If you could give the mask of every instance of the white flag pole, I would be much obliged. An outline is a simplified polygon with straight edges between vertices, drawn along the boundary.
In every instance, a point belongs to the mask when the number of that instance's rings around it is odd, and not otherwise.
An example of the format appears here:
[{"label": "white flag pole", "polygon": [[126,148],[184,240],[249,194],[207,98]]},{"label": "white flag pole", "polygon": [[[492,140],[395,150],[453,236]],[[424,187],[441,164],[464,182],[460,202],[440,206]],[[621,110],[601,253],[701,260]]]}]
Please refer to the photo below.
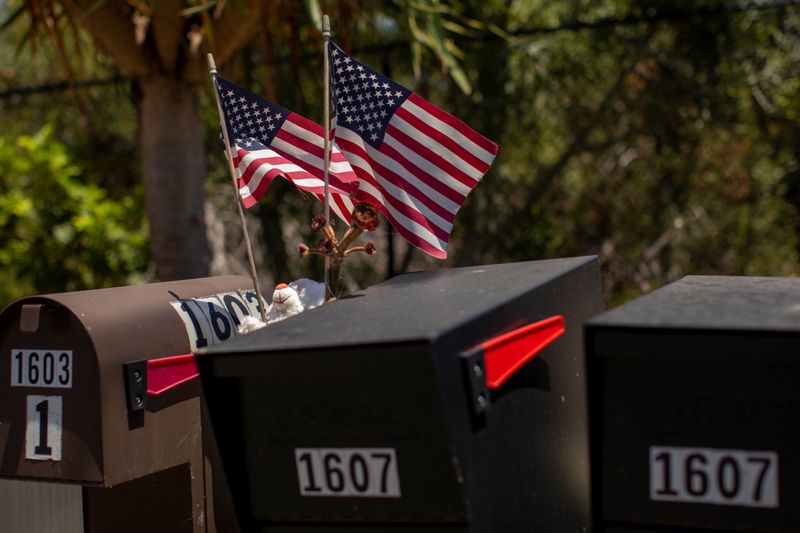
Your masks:
[{"label": "white flag pole", "polygon": [[266,312],[264,308],[262,295],[254,261],[253,254],[238,188],[235,169],[233,165],[233,155],[226,123],[221,104],[219,92],[216,79],[217,71],[214,59],[212,54],[208,52],[207,57],[209,70],[214,86],[214,92],[218,110],[228,166],[235,194],[235,198],[246,247],[251,276],[257,297],[257,302],[261,319],[265,324],[267,321]]},{"label": "white flag pole", "polygon": [[[328,15],[324,13],[322,24],[322,32],[324,44],[324,83],[323,81],[324,93],[323,103],[324,115],[323,119],[324,127],[324,190],[323,213],[326,223],[330,224],[329,170],[331,156],[330,127],[330,66],[329,62],[330,20]],[[326,255],[325,260],[325,267],[324,280],[326,288],[326,299],[337,296],[331,293],[331,275],[330,260]]]}]

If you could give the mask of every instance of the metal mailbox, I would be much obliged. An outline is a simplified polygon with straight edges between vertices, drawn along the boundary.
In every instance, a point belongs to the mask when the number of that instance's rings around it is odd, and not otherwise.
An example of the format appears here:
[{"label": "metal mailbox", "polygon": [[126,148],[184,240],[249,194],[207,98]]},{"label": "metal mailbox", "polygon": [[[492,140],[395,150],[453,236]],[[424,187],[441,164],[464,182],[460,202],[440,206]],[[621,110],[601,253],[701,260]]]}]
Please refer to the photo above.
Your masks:
[{"label": "metal mailbox", "polygon": [[197,359],[206,401],[242,531],[297,532],[335,531],[494,532],[508,531],[589,532],[588,429],[582,341],[582,322],[604,308],[597,259],[588,257],[439,270],[404,275],[219,346],[200,350]]},{"label": "metal mailbox", "polygon": [[[215,531],[214,511],[210,506],[212,478],[207,464],[214,458],[202,440],[199,390],[191,349],[235,337],[235,326],[244,315],[256,313],[255,297],[246,277],[229,276],[29,297],[9,305],[0,315],[0,477],[5,478],[7,490],[24,490],[17,480],[34,480],[44,484],[70,484],[83,486],[77,499],[82,507],[82,530],[90,532],[155,531]],[[38,505],[32,500],[10,510],[21,514]],[[36,532],[34,520],[21,531]]]},{"label": "metal mailbox", "polygon": [[608,533],[759,532],[770,533],[800,531],[800,354],[800,279],[690,276],[589,321],[586,328],[591,413],[594,528]]}]

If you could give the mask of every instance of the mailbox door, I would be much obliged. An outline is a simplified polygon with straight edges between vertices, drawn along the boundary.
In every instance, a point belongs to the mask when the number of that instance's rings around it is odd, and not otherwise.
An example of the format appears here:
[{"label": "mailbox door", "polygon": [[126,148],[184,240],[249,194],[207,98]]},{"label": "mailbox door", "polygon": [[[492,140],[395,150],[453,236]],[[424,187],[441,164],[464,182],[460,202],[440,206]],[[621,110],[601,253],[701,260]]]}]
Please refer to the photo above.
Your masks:
[{"label": "mailbox door", "polygon": [[239,507],[243,530],[266,526],[279,528],[294,524],[372,524],[456,526],[467,522],[460,477],[447,438],[428,344],[403,344],[388,346],[359,346],[355,348],[242,355],[236,354],[199,358],[206,394],[215,398],[211,405],[211,415],[234,499]]},{"label": "mailbox door", "polygon": [[631,331],[591,329],[589,337],[593,417],[595,501],[607,527],[636,524],[645,532],[655,528],[702,528],[714,531],[788,532],[800,529],[800,478],[794,474],[800,470],[800,365],[800,339],[795,335],[775,335],[737,332]]},{"label": "mailbox door", "polygon": [[28,308],[31,317],[38,314],[38,325],[19,323],[25,306],[18,307],[19,311],[6,316],[11,323],[1,324],[0,330],[7,332],[0,341],[0,475],[99,484],[103,483],[100,433],[99,378],[94,348],[82,325],[69,311],[59,305],[49,304],[37,309]]}]

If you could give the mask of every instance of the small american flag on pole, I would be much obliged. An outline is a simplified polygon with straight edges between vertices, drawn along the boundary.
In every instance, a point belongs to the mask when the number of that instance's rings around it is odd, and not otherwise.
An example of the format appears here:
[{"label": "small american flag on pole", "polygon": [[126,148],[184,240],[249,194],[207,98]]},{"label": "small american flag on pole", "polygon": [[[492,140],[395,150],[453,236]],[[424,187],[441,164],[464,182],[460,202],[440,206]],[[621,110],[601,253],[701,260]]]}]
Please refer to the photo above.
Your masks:
[{"label": "small american flag on pole", "polygon": [[383,75],[355,60],[331,41],[330,48],[334,94],[334,144],[350,164],[360,182],[356,197],[376,204],[397,231],[413,245],[436,258],[446,258],[449,238],[457,212],[470,192],[487,172],[498,151],[497,145],[474,131],[461,121]]},{"label": "small american flag on pole", "polygon": [[[321,126],[299,115],[266,100],[222,78],[217,75],[217,88],[230,139],[240,196],[244,207],[251,207],[257,203],[275,177],[282,175],[300,189],[310,192],[322,201],[324,192],[323,172],[324,164],[324,130]],[[342,219],[349,222],[353,204],[348,195],[351,188],[349,183],[357,180],[355,173],[342,154],[334,148],[331,154],[330,177],[331,193],[331,209]]]}]

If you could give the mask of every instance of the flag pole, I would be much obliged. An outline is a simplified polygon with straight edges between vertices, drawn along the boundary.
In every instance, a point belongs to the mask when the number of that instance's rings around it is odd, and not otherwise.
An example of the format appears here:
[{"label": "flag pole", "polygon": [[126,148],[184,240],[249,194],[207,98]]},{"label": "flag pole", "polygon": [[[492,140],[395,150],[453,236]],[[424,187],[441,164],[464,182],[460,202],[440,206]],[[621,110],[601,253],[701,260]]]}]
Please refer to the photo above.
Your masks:
[{"label": "flag pole", "polygon": [[212,54],[208,52],[207,57],[208,66],[214,87],[214,92],[221,125],[222,134],[226,152],[227,165],[231,178],[235,194],[236,203],[245,242],[251,277],[256,292],[258,309],[263,322],[266,323],[267,319],[263,303],[263,299],[258,279],[246,222],[238,189],[235,169],[233,165],[233,155],[226,123],[220,100],[219,92],[216,81],[217,71],[214,59]]},{"label": "flag pole", "polygon": [[[324,189],[323,212],[326,223],[330,224],[329,170],[331,154],[330,129],[330,67],[329,60],[330,20],[328,15],[324,13],[322,23],[322,33],[324,44],[324,83],[323,81],[324,93],[323,103],[324,115],[323,119],[324,125]],[[325,260],[324,282],[326,289],[326,300],[335,296],[331,291],[331,269],[330,260],[326,255]]]}]

